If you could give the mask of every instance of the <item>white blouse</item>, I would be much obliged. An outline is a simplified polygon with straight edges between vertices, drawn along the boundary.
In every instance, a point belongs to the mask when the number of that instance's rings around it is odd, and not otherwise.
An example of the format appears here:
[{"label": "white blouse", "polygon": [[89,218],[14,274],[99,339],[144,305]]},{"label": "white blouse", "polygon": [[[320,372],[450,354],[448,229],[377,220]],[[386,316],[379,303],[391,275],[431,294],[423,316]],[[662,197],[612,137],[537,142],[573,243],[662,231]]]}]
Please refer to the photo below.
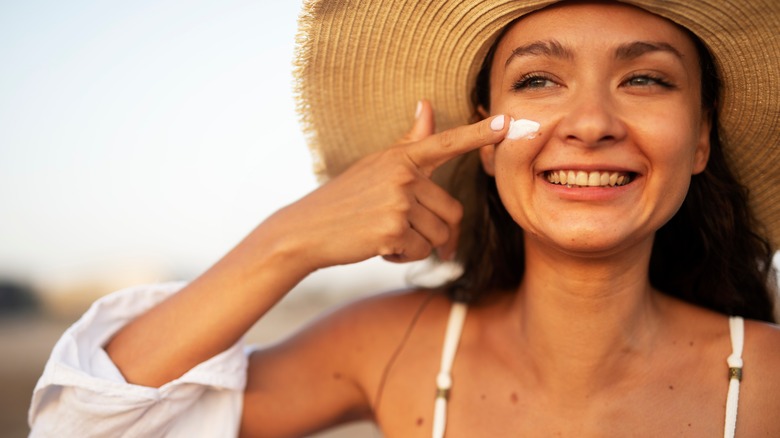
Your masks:
[{"label": "white blouse", "polygon": [[28,417],[32,437],[232,437],[238,435],[246,376],[248,352],[242,342],[198,365],[182,376],[158,388],[128,384],[102,347],[122,326],[180,289],[184,283],[166,283],[131,288],[115,292],[96,301],[85,314],[64,333],[57,343],[34,390]]}]

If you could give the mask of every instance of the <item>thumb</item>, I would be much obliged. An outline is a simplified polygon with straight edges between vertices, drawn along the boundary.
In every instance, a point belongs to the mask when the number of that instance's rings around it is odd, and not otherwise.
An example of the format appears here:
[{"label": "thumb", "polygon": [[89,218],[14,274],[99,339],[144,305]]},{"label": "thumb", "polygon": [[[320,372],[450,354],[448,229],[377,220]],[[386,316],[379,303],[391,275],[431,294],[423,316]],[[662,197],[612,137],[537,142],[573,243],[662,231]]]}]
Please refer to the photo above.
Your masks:
[{"label": "thumb", "polygon": [[431,135],[435,132],[435,124],[432,106],[428,100],[423,99],[418,102],[416,110],[414,123],[410,131],[402,138],[401,143],[409,143],[421,140]]}]

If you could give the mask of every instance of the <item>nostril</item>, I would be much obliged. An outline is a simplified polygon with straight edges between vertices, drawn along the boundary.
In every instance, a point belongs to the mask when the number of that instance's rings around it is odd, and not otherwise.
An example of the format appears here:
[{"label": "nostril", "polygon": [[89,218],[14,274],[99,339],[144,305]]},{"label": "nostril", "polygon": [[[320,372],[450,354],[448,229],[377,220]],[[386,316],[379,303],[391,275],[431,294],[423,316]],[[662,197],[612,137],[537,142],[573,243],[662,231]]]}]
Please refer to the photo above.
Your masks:
[{"label": "nostril", "polygon": [[[613,135],[594,136],[580,135],[571,134],[566,137],[567,141],[572,142],[579,142],[584,143],[587,145],[602,145],[617,142],[617,136]],[[595,140],[589,140],[589,138],[595,138]]]}]

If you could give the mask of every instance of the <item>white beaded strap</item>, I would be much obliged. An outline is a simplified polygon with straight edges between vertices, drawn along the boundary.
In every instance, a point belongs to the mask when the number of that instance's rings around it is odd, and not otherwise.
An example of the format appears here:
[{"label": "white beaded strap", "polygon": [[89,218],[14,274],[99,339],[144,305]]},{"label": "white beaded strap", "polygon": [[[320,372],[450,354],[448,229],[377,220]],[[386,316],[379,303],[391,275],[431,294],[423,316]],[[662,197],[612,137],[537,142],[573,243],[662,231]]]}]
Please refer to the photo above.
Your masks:
[{"label": "white beaded strap", "polygon": [[729,370],[730,379],[726,407],[726,415],[724,433],[724,438],[733,438],[735,434],[738,407],[739,389],[742,378],[742,370],[743,364],[742,355],[744,336],[744,320],[740,317],[730,317],[729,322],[732,347],[733,352],[727,359]]},{"label": "white beaded strap", "polygon": [[446,419],[447,401],[449,396],[449,392],[452,385],[451,370],[455,355],[459,342],[467,311],[467,304],[455,302],[452,306],[447,324],[441,360],[440,370],[436,378],[436,383],[437,389],[434,409],[433,426],[433,438],[443,438],[446,426]]}]

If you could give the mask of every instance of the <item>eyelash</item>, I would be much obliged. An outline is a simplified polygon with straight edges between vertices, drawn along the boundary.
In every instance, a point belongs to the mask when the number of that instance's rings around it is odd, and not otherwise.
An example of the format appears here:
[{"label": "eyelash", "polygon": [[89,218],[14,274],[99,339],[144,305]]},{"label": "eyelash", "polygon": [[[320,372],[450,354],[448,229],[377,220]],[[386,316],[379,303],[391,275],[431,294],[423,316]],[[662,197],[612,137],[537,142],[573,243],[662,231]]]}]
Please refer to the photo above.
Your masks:
[{"label": "eyelash", "polygon": [[655,85],[665,88],[670,89],[675,88],[674,84],[668,81],[664,78],[658,75],[646,73],[642,73],[638,74],[635,74],[631,76],[622,83],[628,84],[629,82],[638,79],[642,79],[647,80],[651,83],[640,84],[634,85],[640,87],[645,87]]},{"label": "eyelash", "polygon": [[[519,91],[531,89],[538,89],[545,88],[545,86],[534,86],[533,83],[540,81],[556,83],[550,75],[535,72],[526,74],[513,83],[512,88],[513,91]],[[676,86],[659,75],[644,73],[639,73],[631,76],[624,81],[621,85],[625,85],[630,86],[629,82],[639,79],[645,80],[650,83],[633,85],[639,87],[645,87],[657,85],[663,88],[672,89]]]},{"label": "eyelash", "polygon": [[545,87],[532,86],[532,82],[536,81],[555,82],[551,76],[541,73],[533,72],[535,73],[529,73],[524,75],[514,82],[512,86],[512,90],[519,91],[534,88],[543,88]]}]

